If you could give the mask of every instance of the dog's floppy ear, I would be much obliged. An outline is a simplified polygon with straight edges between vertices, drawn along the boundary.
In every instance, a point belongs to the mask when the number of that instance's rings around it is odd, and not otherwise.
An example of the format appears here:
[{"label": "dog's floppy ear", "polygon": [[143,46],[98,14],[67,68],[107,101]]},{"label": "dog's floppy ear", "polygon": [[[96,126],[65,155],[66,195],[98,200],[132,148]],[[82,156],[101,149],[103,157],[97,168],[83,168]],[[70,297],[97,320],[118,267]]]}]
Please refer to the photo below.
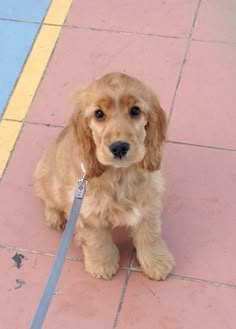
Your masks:
[{"label": "dog's floppy ear", "polygon": [[83,161],[86,171],[86,175],[89,179],[95,176],[99,176],[103,173],[105,169],[103,165],[97,160],[96,153],[96,146],[93,139],[91,130],[88,124],[88,120],[85,116],[85,109],[87,105],[88,101],[88,96],[86,90],[82,90],[73,95],[73,99],[75,103],[75,109],[72,115],[71,120],[71,124],[74,130],[75,136],[78,146],[79,158]]},{"label": "dog's floppy ear", "polygon": [[161,161],[161,149],[166,137],[167,123],[166,115],[162,108],[161,108],[159,103],[156,97],[153,97],[151,104],[151,110],[148,114],[148,119],[146,127],[146,136],[145,141],[146,153],[141,165],[144,169],[146,169],[150,171],[154,171],[160,169]]}]

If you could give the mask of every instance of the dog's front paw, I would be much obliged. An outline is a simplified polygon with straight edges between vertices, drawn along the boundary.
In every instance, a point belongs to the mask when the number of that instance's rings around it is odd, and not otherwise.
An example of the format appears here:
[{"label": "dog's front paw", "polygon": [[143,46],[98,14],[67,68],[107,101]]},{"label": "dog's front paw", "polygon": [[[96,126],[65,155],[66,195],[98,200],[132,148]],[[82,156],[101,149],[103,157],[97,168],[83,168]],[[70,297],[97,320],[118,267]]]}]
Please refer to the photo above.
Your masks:
[{"label": "dog's front paw", "polygon": [[118,270],[119,266],[118,262],[108,262],[110,263],[106,263],[100,264],[95,266],[90,264],[85,264],[85,268],[87,272],[88,272],[94,277],[99,279],[103,279],[108,280],[112,279],[113,275],[116,274],[117,270]]},{"label": "dog's front paw", "polygon": [[146,258],[142,252],[142,256],[140,258],[137,254],[141,268],[145,275],[147,275],[150,279],[157,280],[165,280],[172,270],[175,264],[173,256],[167,248],[167,246],[163,251],[163,248],[161,248],[161,253],[157,246],[157,250],[151,250],[146,254]]},{"label": "dog's front paw", "polygon": [[118,250],[114,245],[114,249],[110,250],[110,253],[101,259],[92,260],[85,256],[85,267],[86,271],[90,273],[93,277],[101,279],[109,280],[112,279],[113,275],[118,271],[119,267],[119,254]]},{"label": "dog's front paw", "polygon": [[64,230],[66,224],[66,220],[62,213],[55,209],[54,208],[46,207],[45,210],[46,222],[48,226],[53,228],[59,231]]},{"label": "dog's front paw", "polygon": [[165,280],[172,270],[175,264],[172,255],[166,255],[159,258],[158,257],[154,263],[154,261],[150,264],[141,265],[141,267],[145,275],[146,274],[150,279],[157,280]]}]

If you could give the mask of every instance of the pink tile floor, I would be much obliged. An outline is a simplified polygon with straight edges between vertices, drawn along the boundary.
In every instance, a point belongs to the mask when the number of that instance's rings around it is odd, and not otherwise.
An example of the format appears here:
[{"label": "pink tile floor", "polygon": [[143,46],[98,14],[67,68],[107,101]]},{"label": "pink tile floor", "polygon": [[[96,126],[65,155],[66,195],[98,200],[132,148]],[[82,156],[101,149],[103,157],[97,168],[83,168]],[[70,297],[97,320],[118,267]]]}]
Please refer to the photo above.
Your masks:
[{"label": "pink tile floor", "polygon": [[[1,259],[0,282],[0,329],[24,329],[28,327],[34,313],[60,239],[60,234],[45,227],[42,203],[35,197],[32,186],[32,172],[45,146],[66,122],[72,110],[69,99],[73,90],[107,71],[122,71],[149,82],[157,91],[169,118],[168,142],[166,146],[163,165],[167,183],[163,211],[163,233],[176,259],[176,266],[172,275],[164,282],[151,281],[140,273],[133,251],[132,245],[123,231],[115,232],[114,238],[121,252],[121,268],[113,280],[108,282],[94,279],[84,272],[81,251],[71,244],[56,291],[49,309],[43,328],[48,329],[68,328],[137,329],[236,329],[236,323],[236,110],[234,102],[236,83],[236,6],[234,0],[148,1],[73,1],[59,39],[24,124],[22,131],[0,183],[0,215],[1,227],[0,250]],[[15,253],[24,255],[22,266],[18,269],[12,259]]]}]

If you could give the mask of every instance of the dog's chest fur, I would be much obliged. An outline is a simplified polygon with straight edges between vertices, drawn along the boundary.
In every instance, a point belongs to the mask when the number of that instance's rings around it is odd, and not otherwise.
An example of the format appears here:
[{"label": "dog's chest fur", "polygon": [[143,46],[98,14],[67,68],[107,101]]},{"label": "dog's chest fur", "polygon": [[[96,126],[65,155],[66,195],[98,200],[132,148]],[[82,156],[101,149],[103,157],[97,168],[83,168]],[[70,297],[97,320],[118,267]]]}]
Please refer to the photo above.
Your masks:
[{"label": "dog's chest fur", "polygon": [[138,170],[135,168],[131,168],[127,169],[112,169],[107,171],[101,176],[89,182],[87,191],[81,211],[82,216],[85,221],[90,221],[100,226],[130,226],[137,225],[142,218],[144,213],[144,210],[150,200],[151,196],[148,191],[151,183],[150,175],[145,171]]}]

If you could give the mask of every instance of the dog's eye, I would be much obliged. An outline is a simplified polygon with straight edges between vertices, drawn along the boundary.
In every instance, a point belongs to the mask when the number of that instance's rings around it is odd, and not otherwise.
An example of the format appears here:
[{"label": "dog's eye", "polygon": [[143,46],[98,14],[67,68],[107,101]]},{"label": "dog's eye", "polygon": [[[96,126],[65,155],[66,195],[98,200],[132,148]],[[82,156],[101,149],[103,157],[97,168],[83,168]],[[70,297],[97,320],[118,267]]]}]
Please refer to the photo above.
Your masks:
[{"label": "dog's eye", "polygon": [[101,120],[105,118],[105,115],[103,111],[99,109],[95,111],[95,117],[99,120]]},{"label": "dog's eye", "polygon": [[132,107],[131,107],[129,112],[131,117],[139,116],[140,112],[141,112],[139,107],[135,106],[134,106]]}]

